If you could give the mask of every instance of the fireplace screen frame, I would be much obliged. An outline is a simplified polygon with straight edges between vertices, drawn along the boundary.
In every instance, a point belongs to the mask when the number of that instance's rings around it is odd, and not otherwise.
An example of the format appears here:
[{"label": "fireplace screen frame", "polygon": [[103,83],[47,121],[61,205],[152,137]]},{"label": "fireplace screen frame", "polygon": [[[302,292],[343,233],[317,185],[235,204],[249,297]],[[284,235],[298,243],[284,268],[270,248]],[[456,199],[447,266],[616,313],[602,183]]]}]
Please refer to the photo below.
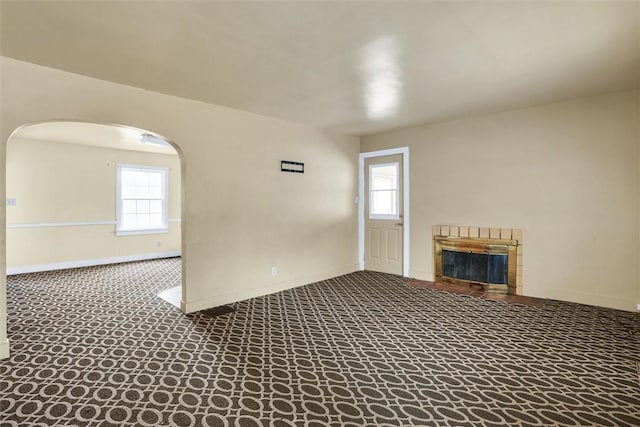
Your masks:
[{"label": "fireplace screen frame", "polygon": [[[517,252],[518,240],[475,238],[468,237],[434,236],[434,247],[435,281],[441,283],[451,284],[484,290],[489,292],[504,293],[515,295],[516,291],[517,263]],[[455,278],[443,275],[442,250],[481,254],[496,254],[507,255],[507,284],[496,284]]]}]

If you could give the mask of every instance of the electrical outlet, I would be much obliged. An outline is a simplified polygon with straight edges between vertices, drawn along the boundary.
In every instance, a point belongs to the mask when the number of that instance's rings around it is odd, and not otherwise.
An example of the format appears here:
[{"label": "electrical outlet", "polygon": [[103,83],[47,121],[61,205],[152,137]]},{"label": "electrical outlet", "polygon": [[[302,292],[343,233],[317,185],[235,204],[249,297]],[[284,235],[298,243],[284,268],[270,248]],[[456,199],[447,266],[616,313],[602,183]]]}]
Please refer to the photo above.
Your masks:
[{"label": "electrical outlet", "polygon": [[156,243],[156,247],[161,247],[162,244],[161,241],[157,241]]},{"label": "electrical outlet", "polygon": [[276,266],[272,266],[271,271],[272,276],[277,276],[277,268]]},{"label": "electrical outlet", "polygon": [[16,206],[16,199],[14,198],[7,198],[6,201],[6,206]]}]

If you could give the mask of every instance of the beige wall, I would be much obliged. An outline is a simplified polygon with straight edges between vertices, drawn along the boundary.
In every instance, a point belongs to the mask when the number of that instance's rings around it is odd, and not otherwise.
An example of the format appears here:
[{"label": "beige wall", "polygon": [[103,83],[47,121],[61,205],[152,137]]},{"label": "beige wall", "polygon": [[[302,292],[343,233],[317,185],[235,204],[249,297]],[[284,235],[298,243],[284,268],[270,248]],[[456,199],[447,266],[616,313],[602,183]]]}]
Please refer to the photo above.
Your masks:
[{"label": "beige wall", "polygon": [[12,138],[7,145],[6,182],[7,197],[16,199],[16,206],[7,206],[7,266],[9,270],[20,272],[54,268],[61,265],[72,265],[98,260],[158,256],[163,254],[180,252],[180,222],[169,222],[169,233],[146,235],[115,236],[115,225],[96,225],[31,227],[23,225],[43,225],[57,223],[100,222],[115,221],[116,205],[116,167],[117,163],[169,167],[169,189],[168,218],[180,220],[180,161],[177,155],[171,155],[102,148],[83,145],[28,140]]},{"label": "beige wall", "polygon": [[523,293],[527,295],[633,310],[638,302],[639,212],[639,120],[638,91],[629,91],[419,127],[414,127],[362,138],[362,152],[402,146],[410,146],[411,178],[411,276],[433,280],[432,226],[439,224],[524,228]]},{"label": "beige wall", "polygon": [[[224,304],[357,270],[357,207],[354,202],[357,191],[358,138],[335,134],[292,123],[98,80],[2,57],[2,98],[0,114],[3,141],[18,127],[25,123],[62,118],[122,124],[156,132],[175,142],[181,150],[183,179],[182,248],[186,286],[183,290],[183,307],[188,311]],[[0,266],[0,346],[6,337],[6,318],[5,264]],[[279,172],[281,159],[305,162],[305,174],[288,174]],[[5,229],[0,230],[0,262],[5,263]],[[0,175],[5,176],[5,146],[3,142],[0,160]],[[5,221],[5,205],[0,208],[0,224]],[[278,276],[271,277],[271,266],[278,267]],[[0,198],[5,198],[5,185],[0,185]]]}]

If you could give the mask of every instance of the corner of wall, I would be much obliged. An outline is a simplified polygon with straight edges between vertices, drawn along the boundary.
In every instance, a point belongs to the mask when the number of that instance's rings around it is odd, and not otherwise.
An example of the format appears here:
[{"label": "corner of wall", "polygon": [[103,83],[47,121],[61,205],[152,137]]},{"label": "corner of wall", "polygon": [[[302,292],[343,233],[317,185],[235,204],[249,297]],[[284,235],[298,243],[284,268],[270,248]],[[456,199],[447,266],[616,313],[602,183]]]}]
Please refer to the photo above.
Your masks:
[{"label": "corner of wall", "polygon": [[[7,337],[7,304],[6,269],[6,207],[5,203],[6,193],[6,187],[4,183],[0,187],[0,201],[3,201],[0,205],[0,261],[0,359],[9,358],[9,341]],[[6,141],[9,139],[5,129],[0,130],[0,176],[6,183]]]},{"label": "corner of wall", "polygon": [[[636,170],[637,175],[638,187],[638,231],[638,243],[640,249],[640,87],[637,91],[637,98],[636,107],[638,115],[637,126],[637,133],[638,141],[637,145],[638,167]],[[636,311],[640,312],[640,263],[638,261],[637,281],[638,285],[637,302],[636,307]],[[640,4],[639,6],[639,20],[640,18]],[[639,252],[639,260],[640,262],[640,250]]]}]

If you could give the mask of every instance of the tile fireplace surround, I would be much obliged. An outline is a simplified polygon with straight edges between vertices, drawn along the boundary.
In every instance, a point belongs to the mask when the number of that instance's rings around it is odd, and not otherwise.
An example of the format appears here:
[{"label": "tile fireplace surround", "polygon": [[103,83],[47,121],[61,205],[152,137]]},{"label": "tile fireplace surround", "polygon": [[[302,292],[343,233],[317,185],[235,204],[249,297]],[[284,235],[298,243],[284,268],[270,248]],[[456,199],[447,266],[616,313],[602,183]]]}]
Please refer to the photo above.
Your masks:
[{"label": "tile fireplace surround", "polygon": [[[435,239],[438,237],[444,237],[476,239],[503,241],[508,240],[517,242],[516,253],[516,282],[515,295],[522,295],[523,253],[523,233],[522,229],[516,228],[503,228],[487,227],[447,225],[434,225],[432,231],[435,249]],[[434,248],[434,264],[436,254]]]}]

